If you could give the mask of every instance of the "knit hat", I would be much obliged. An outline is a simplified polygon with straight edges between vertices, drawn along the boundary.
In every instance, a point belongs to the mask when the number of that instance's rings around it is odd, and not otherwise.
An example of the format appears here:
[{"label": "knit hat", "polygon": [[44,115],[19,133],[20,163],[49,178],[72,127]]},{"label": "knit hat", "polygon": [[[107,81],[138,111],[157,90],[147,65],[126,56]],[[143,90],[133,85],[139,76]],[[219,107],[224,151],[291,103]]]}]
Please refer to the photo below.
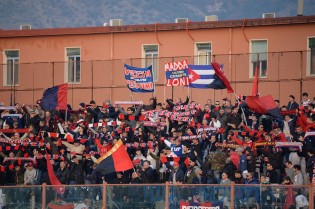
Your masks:
[{"label": "knit hat", "polygon": [[78,105],[81,106],[83,108],[85,108],[85,103],[82,102]]}]

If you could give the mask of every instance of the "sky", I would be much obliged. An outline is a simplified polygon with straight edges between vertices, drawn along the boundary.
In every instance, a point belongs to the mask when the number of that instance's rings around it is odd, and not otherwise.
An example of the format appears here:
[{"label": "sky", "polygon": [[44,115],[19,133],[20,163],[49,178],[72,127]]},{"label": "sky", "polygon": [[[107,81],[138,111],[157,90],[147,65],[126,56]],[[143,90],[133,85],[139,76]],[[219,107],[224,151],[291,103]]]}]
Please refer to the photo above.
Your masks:
[{"label": "sky", "polygon": [[[101,26],[105,23],[109,23],[109,19],[123,19],[123,25],[166,23],[174,23],[176,18],[187,18],[194,22],[204,21],[206,15],[218,15],[219,20],[228,20],[260,18],[263,13],[275,13],[276,17],[297,16],[297,4],[298,0],[0,0],[0,29],[19,29],[20,25],[27,24],[31,24],[33,29],[40,28],[90,27]],[[304,0],[304,15],[315,15],[315,0]]]}]

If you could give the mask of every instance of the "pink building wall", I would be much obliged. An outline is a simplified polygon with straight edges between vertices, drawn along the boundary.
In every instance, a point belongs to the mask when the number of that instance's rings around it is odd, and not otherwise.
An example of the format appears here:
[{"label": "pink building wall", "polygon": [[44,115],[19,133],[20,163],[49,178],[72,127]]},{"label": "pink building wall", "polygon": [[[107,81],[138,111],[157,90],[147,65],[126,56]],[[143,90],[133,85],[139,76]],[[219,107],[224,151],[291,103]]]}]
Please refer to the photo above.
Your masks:
[{"label": "pink building wall", "polygon": [[[106,99],[117,100],[131,100],[131,95],[125,84],[123,70],[123,63],[141,67],[142,63],[142,44],[159,44],[159,58],[159,79],[156,85],[156,94],[160,103],[166,98],[177,97],[185,98],[189,94],[194,100],[204,104],[208,98],[220,100],[224,97],[233,99],[235,95],[227,94],[226,90],[198,89],[189,89],[182,87],[164,88],[164,63],[173,60],[187,59],[190,64],[194,59],[196,42],[211,42],[212,54],[216,55],[215,60],[224,65],[224,70],[237,94],[251,95],[252,80],[249,69],[250,53],[250,40],[268,40],[268,52],[276,52],[268,54],[268,73],[267,78],[261,78],[259,84],[259,91],[261,95],[272,94],[274,98],[280,99],[282,104],[286,104],[288,95],[293,94],[299,101],[301,92],[307,91],[311,97],[315,96],[314,86],[315,82],[314,77],[307,75],[307,37],[315,37],[315,16],[301,18],[295,17],[287,19],[276,18],[272,20],[249,20],[246,27],[242,28],[242,21],[220,21],[209,26],[210,23],[189,23],[189,32],[186,31],[186,24],[171,24],[159,25],[155,31],[155,25],[110,27],[55,29],[51,29],[24,31],[8,31],[0,30],[0,46],[2,50],[13,49],[20,49],[20,83],[15,88],[15,102],[31,104],[41,97],[43,89],[65,82],[65,47],[81,47],[81,84],[69,85],[68,102],[75,107],[81,102],[88,102],[93,99],[100,104]],[[11,87],[3,86],[3,72],[0,76],[0,99],[8,104],[10,97]],[[133,93],[133,99],[147,101],[153,94],[145,94]],[[3,64],[4,59],[0,59],[0,64]]]}]

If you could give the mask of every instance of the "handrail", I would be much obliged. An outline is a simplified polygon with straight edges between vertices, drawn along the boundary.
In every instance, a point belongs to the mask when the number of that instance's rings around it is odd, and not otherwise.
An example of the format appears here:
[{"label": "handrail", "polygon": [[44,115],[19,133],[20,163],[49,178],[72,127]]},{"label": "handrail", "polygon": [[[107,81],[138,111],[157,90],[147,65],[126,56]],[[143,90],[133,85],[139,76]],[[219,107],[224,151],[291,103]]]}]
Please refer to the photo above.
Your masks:
[{"label": "handrail", "polygon": [[[79,187],[95,187],[102,188],[102,195],[103,197],[101,201],[102,203],[102,209],[107,209],[107,201],[110,201],[107,199],[108,191],[109,187],[147,187],[145,186],[154,187],[165,187],[165,197],[164,201],[165,205],[165,209],[169,209],[169,197],[171,188],[176,187],[186,187],[184,188],[191,187],[195,188],[202,187],[200,188],[207,187],[205,188],[213,187],[218,189],[223,188],[229,188],[230,190],[229,196],[230,200],[230,208],[234,209],[234,204],[235,199],[234,198],[236,194],[235,191],[235,187],[249,188],[252,187],[259,187],[260,189],[264,187],[281,188],[303,188],[309,190],[308,196],[309,204],[309,208],[314,208],[314,203],[313,196],[314,198],[313,184],[303,185],[292,185],[270,184],[236,184],[232,181],[231,184],[222,185],[224,184],[171,184],[168,182],[164,183],[152,184],[108,184],[104,182],[103,184],[91,184],[69,185],[63,185],[68,188]],[[41,205],[42,209],[46,209],[46,204],[47,194],[52,194],[46,191],[49,188],[53,188],[55,185],[49,185],[43,184],[41,185],[37,185],[15,186],[0,186],[0,189],[10,189],[23,188],[27,189],[32,188],[38,188],[42,189],[41,192],[41,198],[42,196]]]},{"label": "handrail", "polygon": [[[256,186],[263,187],[271,187],[269,186],[278,187],[288,187],[290,186],[294,188],[303,187],[308,187],[313,184],[293,185],[273,184],[233,184],[236,188],[237,186],[254,187],[258,187]],[[201,186],[205,186],[210,187],[208,186],[221,187],[226,187],[232,185],[232,184],[170,184],[168,183],[169,186],[176,186],[180,187],[191,186],[199,187]],[[106,183],[107,186],[166,186],[166,183],[162,183],[140,184],[112,184]],[[0,189],[9,188],[22,188],[20,187],[27,188],[34,188],[32,187],[38,188],[42,188],[44,184],[40,185],[31,185],[15,186],[17,185],[12,186],[4,185],[5,186],[0,186]],[[105,184],[76,184],[74,185],[64,185],[62,186],[69,187],[100,187],[104,185]],[[45,187],[47,188],[52,187],[56,187],[58,186],[51,185],[47,185],[46,183]]]}]

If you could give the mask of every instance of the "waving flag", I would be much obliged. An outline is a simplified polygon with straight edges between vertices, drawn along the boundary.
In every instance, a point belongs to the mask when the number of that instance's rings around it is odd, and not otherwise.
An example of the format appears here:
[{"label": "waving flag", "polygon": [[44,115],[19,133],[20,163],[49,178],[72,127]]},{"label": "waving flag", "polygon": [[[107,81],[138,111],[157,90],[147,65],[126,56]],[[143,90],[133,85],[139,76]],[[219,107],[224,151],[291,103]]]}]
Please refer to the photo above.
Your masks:
[{"label": "waving flag", "polygon": [[67,109],[67,100],[68,84],[61,84],[61,85],[50,87],[52,88],[49,88],[44,91],[42,99],[41,106],[44,110],[48,110],[55,109],[59,110],[63,109],[63,110]]},{"label": "waving flag", "polygon": [[152,65],[146,68],[139,68],[131,66],[124,64],[125,72],[125,78],[129,89],[134,92],[143,92],[141,93],[150,92],[154,92],[154,87],[152,69]]},{"label": "waving flag", "polygon": [[263,97],[254,96],[247,96],[245,100],[245,102],[251,110],[252,110],[257,113],[264,114],[268,114],[274,117],[278,118],[283,119],[283,118],[278,107],[276,105],[272,96],[270,95],[266,96],[261,96]]},{"label": "waving flag", "polygon": [[134,168],[131,160],[121,140],[118,140],[114,145],[109,151],[99,158],[97,162],[98,164],[96,168],[100,173],[105,174],[124,171]]},{"label": "waving flag", "polygon": [[230,85],[228,81],[222,72],[221,68],[223,68],[223,64],[221,67],[217,62],[214,66],[218,69],[214,69],[213,65],[189,65],[189,76],[190,82],[189,86],[192,88],[209,89],[209,88],[216,89],[227,89],[229,93],[233,93],[234,92]]},{"label": "waving flag", "polygon": [[229,81],[228,80],[224,74],[224,72],[222,70],[223,66],[222,68],[218,63],[214,62],[211,62],[212,66],[215,72],[214,80],[211,84],[210,82],[210,88],[217,89],[224,89],[226,88],[228,93],[234,93],[234,91],[230,85]]},{"label": "waving flag", "polygon": [[50,155],[47,154],[46,157],[47,169],[49,178],[51,183],[54,187],[53,187],[55,191],[59,194],[64,194],[65,190],[65,186],[61,184],[57,177],[56,176],[53,170],[53,167],[50,161]]},{"label": "waving flag", "polygon": [[206,89],[210,88],[209,85],[211,83],[214,81],[213,75],[215,74],[215,71],[214,71],[212,66],[210,65],[188,65],[189,78],[190,82],[189,86],[192,88],[197,88]]}]

